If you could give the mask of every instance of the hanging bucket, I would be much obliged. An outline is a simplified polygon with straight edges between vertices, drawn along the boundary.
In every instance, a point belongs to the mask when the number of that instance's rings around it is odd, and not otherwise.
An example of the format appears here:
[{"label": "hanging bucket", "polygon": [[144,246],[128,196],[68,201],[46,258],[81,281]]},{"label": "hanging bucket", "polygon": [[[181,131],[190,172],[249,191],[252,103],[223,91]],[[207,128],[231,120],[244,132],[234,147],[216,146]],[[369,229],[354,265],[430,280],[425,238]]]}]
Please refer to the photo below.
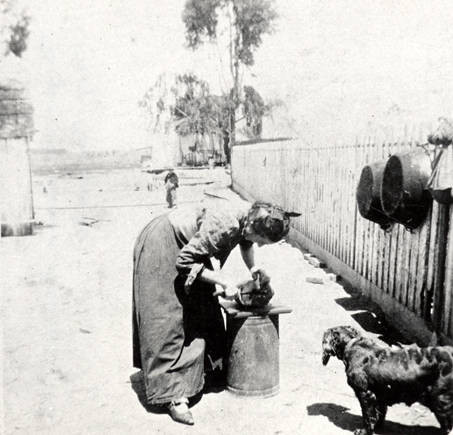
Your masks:
[{"label": "hanging bucket", "polygon": [[410,229],[415,229],[425,220],[431,201],[431,197],[427,189],[427,183],[431,174],[431,160],[429,155],[424,149],[419,149],[408,152],[393,154],[387,162],[384,170],[381,187],[381,203],[384,213],[393,219]]},{"label": "hanging bucket", "polygon": [[392,222],[382,209],[380,195],[382,178],[386,162],[387,161],[380,161],[369,164],[362,169],[362,170],[359,182],[356,191],[356,197],[359,213],[365,218],[380,225],[382,229],[387,229],[391,226]]}]

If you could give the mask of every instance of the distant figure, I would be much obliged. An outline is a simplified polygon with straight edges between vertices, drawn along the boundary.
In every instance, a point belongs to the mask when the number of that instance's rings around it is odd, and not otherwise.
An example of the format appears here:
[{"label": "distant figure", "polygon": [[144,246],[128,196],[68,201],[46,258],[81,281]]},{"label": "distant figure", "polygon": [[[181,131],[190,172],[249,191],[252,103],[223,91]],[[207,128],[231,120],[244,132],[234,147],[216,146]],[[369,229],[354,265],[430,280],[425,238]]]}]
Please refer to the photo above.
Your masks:
[{"label": "distant figure", "polygon": [[179,180],[177,175],[172,168],[166,175],[164,180],[166,191],[166,200],[168,204],[168,208],[176,207],[176,190],[179,186]]}]

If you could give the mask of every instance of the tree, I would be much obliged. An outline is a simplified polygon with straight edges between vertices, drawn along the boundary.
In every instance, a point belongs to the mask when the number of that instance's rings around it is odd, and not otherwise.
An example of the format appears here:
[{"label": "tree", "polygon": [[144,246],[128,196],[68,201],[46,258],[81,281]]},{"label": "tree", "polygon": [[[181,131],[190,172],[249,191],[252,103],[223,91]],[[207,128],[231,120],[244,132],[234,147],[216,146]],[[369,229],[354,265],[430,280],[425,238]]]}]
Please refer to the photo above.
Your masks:
[{"label": "tree", "polygon": [[176,129],[177,133],[184,136],[189,134],[202,135],[215,129],[216,127],[216,119],[211,112],[213,103],[210,96],[208,84],[193,74],[185,74],[176,76],[176,89],[182,90],[179,95],[175,95],[175,103],[172,109],[172,115],[177,122]]},{"label": "tree", "polygon": [[150,130],[154,133],[161,131],[167,133],[170,124],[174,123],[176,132],[180,135],[185,136],[189,134],[219,133],[222,127],[224,98],[211,94],[208,83],[200,79],[191,72],[174,76],[162,74],[148,90],[139,102],[139,106],[145,110],[148,120]]},{"label": "tree", "polygon": [[18,11],[16,2],[13,0],[0,0],[0,15],[1,19],[0,30],[0,43],[3,47],[4,55],[11,53],[19,57],[20,57],[27,47],[27,41],[29,34],[30,17],[23,11]]},{"label": "tree", "polygon": [[[231,115],[234,113],[234,109],[231,94],[217,95],[211,94],[208,83],[190,72],[172,77],[162,74],[139,102],[139,106],[146,111],[150,129],[154,133],[159,131],[168,133],[170,126],[174,125],[176,133],[181,136],[193,135],[197,138],[206,134],[210,135],[214,134],[222,137],[225,156],[228,156],[229,148],[229,128],[232,123]],[[242,113],[246,123],[245,134],[249,137],[260,137],[262,126],[262,118],[269,112],[271,105],[265,103],[257,91],[252,86],[244,86],[244,98],[242,102]]]},{"label": "tree", "polygon": [[268,113],[270,106],[265,104],[260,94],[251,86],[244,86],[243,116],[244,116],[246,120],[246,124],[249,130],[248,136],[252,137],[257,138],[261,137],[262,129],[262,120],[264,116]]},{"label": "tree", "polygon": [[161,74],[150,88],[146,92],[138,104],[146,114],[148,124],[148,128],[152,133],[156,133],[160,132],[165,133],[169,132],[171,117],[172,113],[171,109],[174,105],[175,96],[177,91],[175,87],[175,78],[166,74]]},{"label": "tree", "polygon": [[274,23],[277,15],[273,5],[273,0],[186,0],[182,17],[186,30],[186,40],[189,47],[195,50],[208,41],[215,41],[218,36],[219,18],[221,13],[226,18],[229,30],[229,67],[232,79],[232,86],[229,96],[231,100],[228,131],[228,147],[227,160],[230,160],[230,149],[235,140],[236,112],[240,104],[241,74],[241,68],[246,66],[251,67],[254,63],[254,52],[261,45],[263,35],[272,32]]}]

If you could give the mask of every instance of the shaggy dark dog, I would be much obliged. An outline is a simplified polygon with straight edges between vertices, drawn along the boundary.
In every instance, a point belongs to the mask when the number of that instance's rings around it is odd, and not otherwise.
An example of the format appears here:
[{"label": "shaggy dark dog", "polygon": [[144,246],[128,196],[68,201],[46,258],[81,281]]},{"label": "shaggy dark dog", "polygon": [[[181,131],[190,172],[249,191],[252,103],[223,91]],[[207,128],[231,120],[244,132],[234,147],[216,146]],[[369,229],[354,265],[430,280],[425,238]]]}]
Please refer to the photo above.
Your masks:
[{"label": "shaggy dark dog", "polygon": [[434,413],[440,424],[442,434],[450,434],[453,426],[453,346],[438,346],[421,348],[416,345],[396,347],[391,347],[363,336],[355,329],[348,325],[328,329],[323,335],[323,366],[328,363],[330,356],[335,356],[345,363],[348,384],[354,391],[361,405],[364,427],[355,431],[355,435],[373,435],[375,429],[384,423],[387,407],[402,402],[408,405],[419,402],[427,407]]}]

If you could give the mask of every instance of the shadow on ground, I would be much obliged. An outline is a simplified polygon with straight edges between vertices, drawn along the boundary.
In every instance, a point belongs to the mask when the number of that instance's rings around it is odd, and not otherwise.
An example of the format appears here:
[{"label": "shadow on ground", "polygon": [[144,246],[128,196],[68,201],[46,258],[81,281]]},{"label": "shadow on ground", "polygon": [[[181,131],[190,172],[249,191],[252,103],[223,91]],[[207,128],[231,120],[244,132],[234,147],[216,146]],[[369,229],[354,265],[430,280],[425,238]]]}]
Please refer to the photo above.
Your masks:
[{"label": "shadow on ground", "polygon": [[347,287],[347,285],[343,284],[343,288],[350,296],[336,299],[335,302],[347,311],[354,311],[351,316],[364,330],[373,334],[377,334],[379,339],[390,345],[399,343],[400,344],[410,344],[411,342],[406,339],[397,331],[388,324],[382,311],[379,306],[353,289]]},{"label": "shadow on ground", "polygon": [[[362,417],[348,412],[349,408],[332,403],[316,403],[311,405],[307,406],[307,411],[309,416],[324,416],[337,427],[341,429],[353,432],[356,429],[363,427],[362,421]],[[381,434],[410,435],[432,435],[439,434],[439,429],[433,426],[409,426],[386,420],[383,427],[377,432]]]},{"label": "shadow on ground", "polygon": [[142,371],[138,371],[130,376],[131,386],[133,390],[136,394],[139,401],[146,411],[151,413],[158,414],[163,414],[167,413],[167,409],[163,406],[159,406],[153,405],[148,404],[146,398],[146,392],[143,377]]}]

